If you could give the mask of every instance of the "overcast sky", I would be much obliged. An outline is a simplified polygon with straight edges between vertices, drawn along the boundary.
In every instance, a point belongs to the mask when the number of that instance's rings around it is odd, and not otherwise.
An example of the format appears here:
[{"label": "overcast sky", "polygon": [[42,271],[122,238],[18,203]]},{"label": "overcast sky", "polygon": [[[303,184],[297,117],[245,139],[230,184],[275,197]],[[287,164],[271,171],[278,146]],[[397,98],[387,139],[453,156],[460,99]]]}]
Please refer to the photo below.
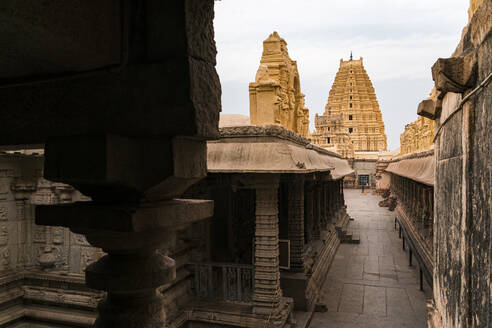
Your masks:
[{"label": "overcast sky", "polygon": [[467,24],[468,0],[345,0],[341,1],[323,0],[223,0],[215,2],[215,38],[218,50],[217,67],[222,86],[222,113],[249,115],[248,83],[253,81],[261,58],[262,42],[274,30],[287,41],[290,57],[298,63],[302,91],[306,96],[306,104],[310,111],[311,131],[314,130],[314,113],[322,113],[341,58],[348,59],[351,49],[355,58],[363,57],[365,68],[373,83],[385,123],[389,149],[399,148],[399,136],[405,125],[417,118],[416,111],[418,103],[427,97],[433,85],[430,68],[438,57],[449,57],[459,42],[462,28]]}]

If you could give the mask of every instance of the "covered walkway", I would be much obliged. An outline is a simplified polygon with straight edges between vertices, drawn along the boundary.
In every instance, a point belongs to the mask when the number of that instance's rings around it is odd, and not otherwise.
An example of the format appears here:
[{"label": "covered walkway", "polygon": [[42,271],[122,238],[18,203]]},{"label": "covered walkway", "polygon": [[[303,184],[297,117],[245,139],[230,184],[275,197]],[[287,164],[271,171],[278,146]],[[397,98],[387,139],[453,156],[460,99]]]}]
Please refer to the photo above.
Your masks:
[{"label": "covered walkway", "polygon": [[314,314],[309,327],[314,328],[372,328],[409,327],[413,328],[426,327],[426,299],[432,297],[430,287],[424,283],[424,292],[420,291],[418,264],[414,261],[413,266],[409,266],[408,253],[402,249],[402,243],[398,236],[398,232],[394,228],[394,212],[389,212],[387,208],[378,207],[378,203],[382,198],[371,193],[361,194],[361,190],[344,190],[349,215],[355,219],[348,227],[360,236],[361,244],[341,244],[333,262],[322,290],[321,302],[327,305],[327,312]]}]

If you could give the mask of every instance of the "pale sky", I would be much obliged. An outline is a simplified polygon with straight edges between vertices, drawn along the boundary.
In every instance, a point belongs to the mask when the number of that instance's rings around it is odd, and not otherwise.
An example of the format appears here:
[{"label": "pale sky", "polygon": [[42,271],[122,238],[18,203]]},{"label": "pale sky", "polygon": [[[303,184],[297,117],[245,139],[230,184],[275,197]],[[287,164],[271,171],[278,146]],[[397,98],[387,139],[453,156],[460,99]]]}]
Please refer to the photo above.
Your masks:
[{"label": "pale sky", "polygon": [[388,138],[388,149],[399,148],[399,137],[405,125],[417,118],[416,112],[418,103],[427,97],[433,85],[430,68],[439,57],[449,57],[459,42],[462,30],[467,22],[468,0],[345,0],[341,1],[323,0],[222,0],[215,2],[215,38],[218,50],[217,69],[222,85],[222,113],[249,115],[249,103],[248,84],[254,80],[261,56],[263,40],[275,30],[286,40],[290,57],[297,61],[301,84],[301,90],[306,96],[306,105],[310,111],[311,131],[314,131],[314,114],[323,112],[341,58],[348,59],[351,50],[355,58],[364,57],[364,66],[373,84],[382,112]]}]

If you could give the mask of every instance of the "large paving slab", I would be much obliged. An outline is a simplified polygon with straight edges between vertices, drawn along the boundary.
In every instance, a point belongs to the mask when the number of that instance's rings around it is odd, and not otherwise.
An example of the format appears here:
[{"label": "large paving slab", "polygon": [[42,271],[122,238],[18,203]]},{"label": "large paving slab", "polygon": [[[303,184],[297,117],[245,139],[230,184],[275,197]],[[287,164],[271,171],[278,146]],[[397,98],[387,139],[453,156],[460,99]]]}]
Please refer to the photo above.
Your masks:
[{"label": "large paving slab", "polygon": [[314,313],[309,328],[370,328],[401,327],[422,328],[426,327],[426,301],[432,294],[429,286],[424,283],[424,292],[420,291],[419,286],[418,264],[414,261],[413,267],[408,265],[408,253],[402,249],[402,242],[394,228],[394,213],[377,205],[381,198],[370,191],[362,194],[360,190],[345,190],[345,200],[348,207],[348,214],[356,220],[350,222],[349,229],[360,235],[361,244],[341,244],[335,257],[322,290],[321,302],[327,305],[328,311],[323,313]]}]

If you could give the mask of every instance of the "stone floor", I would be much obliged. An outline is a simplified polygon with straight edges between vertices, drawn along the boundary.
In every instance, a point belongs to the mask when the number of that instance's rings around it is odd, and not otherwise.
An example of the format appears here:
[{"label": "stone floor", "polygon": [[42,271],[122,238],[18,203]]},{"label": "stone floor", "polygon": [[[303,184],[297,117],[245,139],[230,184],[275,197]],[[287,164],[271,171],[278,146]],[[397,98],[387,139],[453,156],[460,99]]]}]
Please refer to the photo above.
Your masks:
[{"label": "stone floor", "polygon": [[360,235],[360,245],[346,244],[341,245],[332,264],[323,288],[320,301],[327,305],[328,311],[323,313],[314,313],[309,328],[335,328],[409,327],[413,328],[426,327],[426,299],[431,297],[431,291],[428,285],[424,283],[424,292],[419,290],[418,266],[415,260],[411,268],[408,264],[408,253],[402,250],[402,243],[394,229],[394,214],[385,208],[380,208],[377,203],[382,198],[367,192],[362,195],[360,190],[344,190],[349,215],[356,220],[350,222],[349,229]]}]

